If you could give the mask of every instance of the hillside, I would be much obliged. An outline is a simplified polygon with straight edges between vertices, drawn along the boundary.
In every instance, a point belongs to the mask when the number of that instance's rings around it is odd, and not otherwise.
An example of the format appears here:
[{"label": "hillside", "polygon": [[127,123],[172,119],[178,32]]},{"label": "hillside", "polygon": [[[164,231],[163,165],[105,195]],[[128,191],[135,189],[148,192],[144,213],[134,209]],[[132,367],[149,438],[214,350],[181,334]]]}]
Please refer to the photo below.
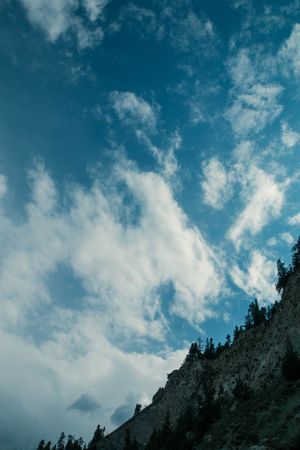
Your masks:
[{"label": "hillside", "polygon": [[[286,354],[288,342],[292,343],[293,348],[299,355],[300,351],[300,271],[298,266],[290,276],[283,290],[281,301],[275,314],[269,320],[242,332],[232,345],[224,349],[215,359],[196,358],[190,361],[185,361],[181,367],[169,374],[166,386],[162,388],[153,396],[152,403],[97,444],[97,450],[123,450],[127,432],[127,442],[129,432],[132,442],[135,438],[140,448],[144,448],[154,430],[166,429],[172,440],[180,430],[178,419],[181,424],[181,437],[184,433],[185,444],[178,440],[178,445],[164,444],[160,433],[161,444],[148,444],[147,448],[176,448],[200,450],[233,449],[295,449],[300,448],[298,441],[300,426],[300,381],[287,381],[282,374],[282,362]],[[136,448],[128,443],[126,449]],[[242,388],[237,393],[237,383]],[[211,404],[207,407],[209,394]],[[212,408],[208,415],[207,408]]]}]

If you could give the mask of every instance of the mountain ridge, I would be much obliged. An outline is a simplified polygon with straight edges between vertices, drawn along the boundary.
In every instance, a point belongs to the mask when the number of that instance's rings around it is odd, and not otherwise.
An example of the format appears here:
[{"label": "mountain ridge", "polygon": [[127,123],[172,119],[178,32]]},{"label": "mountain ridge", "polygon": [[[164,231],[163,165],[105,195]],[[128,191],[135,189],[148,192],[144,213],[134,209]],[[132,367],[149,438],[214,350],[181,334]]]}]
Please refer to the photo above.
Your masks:
[{"label": "mountain ridge", "polygon": [[[126,435],[137,441],[141,448],[145,448],[147,442],[155,430],[162,429],[168,416],[171,428],[175,427],[178,420],[187,408],[196,411],[205,400],[205,383],[210,383],[216,399],[221,398],[232,399],[230,408],[243,410],[243,404],[239,405],[234,396],[234,391],[238,382],[247,385],[260,409],[269,410],[265,403],[259,407],[260,397],[264,397],[264,392],[272,392],[272,387],[279,392],[284,388],[286,382],[282,376],[282,363],[286,350],[288,341],[293,343],[295,349],[298,353],[300,349],[300,271],[299,266],[287,279],[277,311],[270,320],[248,330],[243,331],[231,346],[225,349],[213,360],[200,359],[193,361],[185,360],[181,367],[170,373],[165,387],[159,389],[152,399],[152,403],[97,443],[97,450],[122,450],[126,444]],[[256,448],[252,446],[240,447],[236,444],[231,444],[229,435],[227,441],[223,445],[222,450],[238,448]],[[218,447],[210,447],[208,435],[194,449],[210,448],[214,450]],[[300,393],[297,382],[294,392],[296,396],[296,404],[300,399]],[[274,447],[274,441],[271,448],[262,443],[260,449],[275,448],[295,448],[291,447]],[[276,398],[272,400],[276,405]],[[211,440],[217,439],[214,435]]]}]

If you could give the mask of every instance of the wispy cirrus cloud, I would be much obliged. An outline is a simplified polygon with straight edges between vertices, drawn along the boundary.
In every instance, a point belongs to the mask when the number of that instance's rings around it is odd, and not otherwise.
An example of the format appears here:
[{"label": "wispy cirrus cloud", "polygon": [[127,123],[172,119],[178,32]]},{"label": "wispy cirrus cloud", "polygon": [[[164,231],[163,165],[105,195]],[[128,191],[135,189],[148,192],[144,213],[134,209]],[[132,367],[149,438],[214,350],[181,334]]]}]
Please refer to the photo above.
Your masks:
[{"label": "wispy cirrus cloud", "polygon": [[173,179],[178,169],[178,163],[175,155],[177,151],[181,146],[182,140],[180,134],[176,131],[167,138],[167,143],[160,147],[152,142],[152,135],[157,135],[157,127],[160,111],[160,107],[157,102],[153,101],[150,103],[141,97],[132,92],[125,92],[115,91],[110,94],[110,100],[113,108],[116,114],[122,123],[130,127],[133,132],[140,143],[144,145],[158,163],[160,173],[168,180]]},{"label": "wispy cirrus cloud", "polygon": [[[103,11],[109,0],[83,0],[83,3],[79,0],[57,0],[49,2],[46,0],[19,0],[25,8],[28,17],[31,23],[43,31],[49,41],[54,43],[58,39],[69,33],[73,34],[77,39],[78,46],[82,49],[95,46],[101,43],[104,35],[101,27],[94,23],[102,17]],[[86,13],[86,22],[78,13],[81,6]]]},{"label": "wispy cirrus cloud", "polygon": [[264,129],[266,125],[272,122],[282,111],[282,106],[278,104],[278,98],[283,90],[279,85],[271,84],[267,85],[255,84],[239,95],[234,101],[232,105],[226,112],[226,117],[230,122],[235,134],[242,137],[257,133]]},{"label": "wispy cirrus cloud", "polygon": [[284,145],[289,149],[290,149],[296,146],[300,139],[300,134],[297,132],[291,129],[291,127],[286,122],[282,122],[281,125],[281,140]]},{"label": "wispy cirrus cloud", "polygon": [[[283,89],[280,84],[268,81],[266,72],[259,73],[253,66],[248,49],[241,49],[236,57],[232,58],[229,63],[229,71],[233,84],[233,88],[231,93],[232,99],[231,105],[227,109],[225,113],[225,117],[230,123],[233,131],[237,137],[242,138],[258,133],[279,116],[283,108],[278,102]],[[273,65],[271,59],[269,64]]]},{"label": "wispy cirrus cloud", "polygon": [[278,245],[278,243],[283,242],[286,244],[288,244],[290,247],[294,242],[294,237],[288,232],[283,232],[276,236],[271,237],[273,238],[268,239],[267,244],[268,246],[273,247]]},{"label": "wispy cirrus cloud", "polygon": [[83,4],[87,15],[92,22],[96,20],[100,17],[102,16],[104,8],[109,2],[109,0],[83,0]]},{"label": "wispy cirrus cloud", "polygon": [[252,168],[247,176],[250,189],[245,192],[245,208],[238,216],[236,220],[229,230],[228,232],[228,236],[238,248],[241,243],[241,238],[247,231],[254,235],[258,233],[269,221],[270,219],[278,216],[282,208],[284,200],[284,187],[277,183],[272,176],[263,170],[253,166]]},{"label": "wispy cirrus cloud", "polygon": [[294,225],[292,226],[299,225],[300,223],[300,213],[297,213],[297,214],[288,218],[287,223],[290,225]]},{"label": "wispy cirrus cloud", "polygon": [[222,209],[233,194],[233,171],[227,171],[221,162],[216,157],[211,159],[203,164],[203,178],[201,182],[201,186],[203,193],[203,202],[211,206],[216,209]]},{"label": "wispy cirrus cloud", "polygon": [[279,63],[282,71],[286,76],[292,75],[297,78],[300,76],[300,24],[296,23],[294,26],[292,31],[289,37],[283,44],[278,54]]},{"label": "wispy cirrus cloud", "polygon": [[0,199],[6,194],[7,190],[7,179],[4,175],[0,174]]},{"label": "wispy cirrus cloud", "polygon": [[174,8],[169,6],[164,10],[163,19],[170,22],[169,35],[170,42],[175,48],[184,52],[199,50],[206,52],[208,48],[212,48],[216,40],[216,30],[212,21],[205,17],[197,14],[190,8],[184,15]]},{"label": "wispy cirrus cloud", "polygon": [[149,39],[154,39],[159,41],[166,40],[176,51],[186,53],[191,51],[195,52],[195,56],[204,55],[209,56],[214,51],[218,41],[216,28],[213,22],[206,16],[204,12],[195,11],[191,2],[179,2],[174,6],[174,2],[164,1],[159,10],[142,7],[136,5],[132,3],[123,8],[120,17],[120,22],[124,28],[128,26],[134,21],[134,28],[141,37]]},{"label": "wispy cirrus cloud", "polygon": [[132,92],[125,92],[115,91],[110,94],[110,98],[112,105],[120,120],[124,122],[125,124],[130,125],[135,128],[141,127],[151,132],[155,132],[160,108],[158,104],[154,102],[150,103]]},{"label": "wispy cirrus cloud", "polygon": [[163,22],[160,22],[159,16],[154,10],[144,7],[139,6],[133,3],[129,3],[129,4],[123,7],[120,15],[119,22],[120,24],[117,30],[118,31],[123,27],[131,26],[132,23],[134,23],[134,28],[139,35],[144,38],[153,38],[159,41],[165,37],[165,27]]},{"label": "wispy cirrus cloud", "polygon": [[245,207],[237,217],[235,221],[228,231],[228,236],[238,249],[242,241],[243,236],[248,232],[252,235],[256,234],[273,218],[278,217],[284,204],[285,193],[285,186],[277,182],[274,177],[256,166],[252,166],[249,172],[246,176],[247,183],[247,187],[244,192],[244,196]]},{"label": "wispy cirrus cloud", "polygon": [[[176,153],[181,146],[182,141],[180,136],[178,132],[175,132],[169,139],[168,145],[164,148],[160,148],[153,144],[150,138],[141,130],[136,130],[136,135],[139,141],[144,144],[153,156],[157,161],[160,170],[162,174],[167,180],[174,181],[175,176],[178,171],[179,166],[176,157]],[[178,182],[178,180],[175,181]]]},{"label": "wispy cirrus cloud", "polygon": [[264,254],[257,250],[253,250],[251,253],[251,259],[248,267],[245,272],[235,265],[230,272],[233,282],[242,290],[250,296],[255,297],[263,303],[268,302],[273,302],[277,295],[275,289],[276,271],[276,267],[273,260],[268,260]]},{"label": "wispy cirrus cloud", "polygon": [[[230,158],[224,163],[217,157],[211,158],[204,162],[202,168],[202,178],[201,185],[203,197],[202,202],[217,210],[222,210],[227,203],[234,199],[236,212],[233,216],[232,223],[226,234],[227,238],[233,243],[238,251],[249,242],[249,237],[253,238],[274,220],[278,218],[284,206],[287,188],[298,179],[297,173],[293,176],[289,177],[279,169],[274,160],[271,166],[266,162],[262,152],[257,150],[253,141],[243,139],[233,150]],[[228,207],[229,212],[232,206],[232,202]],[[238,211],[237,204],[241,204]]]}]

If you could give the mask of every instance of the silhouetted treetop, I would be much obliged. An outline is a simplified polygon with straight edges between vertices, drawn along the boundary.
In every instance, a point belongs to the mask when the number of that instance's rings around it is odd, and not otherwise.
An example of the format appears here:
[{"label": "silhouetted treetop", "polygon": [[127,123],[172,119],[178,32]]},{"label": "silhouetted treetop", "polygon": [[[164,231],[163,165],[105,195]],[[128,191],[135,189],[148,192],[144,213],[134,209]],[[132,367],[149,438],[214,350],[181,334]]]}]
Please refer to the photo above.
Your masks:
[{"label": "silhouetted treetop", "polygon": [[90,441],[88,445],[88,449],[96,449],[96,443],[100,440],[105,438],[105,427],[101,428],[99,424],[98,424],[93,436],[92,440]]},{"label": "silhouetted treetop", "polygon": [[300,266],[300,236],[299,236],[298,240],[292,248],[292,267],[294,271]]}]

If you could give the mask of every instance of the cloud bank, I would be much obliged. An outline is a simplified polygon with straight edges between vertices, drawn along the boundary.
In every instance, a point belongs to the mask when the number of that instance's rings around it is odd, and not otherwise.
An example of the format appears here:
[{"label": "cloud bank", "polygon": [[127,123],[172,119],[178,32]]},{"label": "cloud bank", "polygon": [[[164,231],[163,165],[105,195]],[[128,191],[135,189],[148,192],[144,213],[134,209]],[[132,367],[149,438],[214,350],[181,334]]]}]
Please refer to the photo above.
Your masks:
[{"label": "cloud bank", "polygon": [[[145,351],[145,340],[162,342],[168,332],[168,321],[173,314],[196,326],[214,313],[214,302],[223,288],[218,266],[212,251],[198,230],[190,224],[185,214],[176,201],[171,189],[162,176],[151,172],[141,172],[132,164],[125,160],[112,168],[112,175],[105,178],[96,172],[89,189],[73,183],[62,195],[53,179],[40,162],[30,171],[28,179],[31,189],[30,197],[23,207],[23,215],[16,221],[5,208],[6,182],[3,176],[0,216],[0,242],[2,250],[0,260],[0,278],[2,309],[0,324],[1,335],[0,364],[6,369],[1,372],[0,381],[6,387],[8,396],[17,394],[30,424],[32,417],[44,417],[32,426],[28,426],[28,439],[45,431],[45,420],[48,424],[49,439],[57,438],[62,426],[73,434],[90,432],[93,413],[97,412],[97,420],[110,427],[110,418],[115,410],[124,404],[124,385],[134,382],[138,398],[154,392],[162,382],[163,375],[179,365],[185,355],[185,350],[172,351],[162,344],[162,355],[155,355]],[[56,278],[65,266],[73,276],[70,280],[82,293],[76,297],[57,297],[53,288]],[[174,297],[167,299],[160,296],[160,288],[169,282],[174,286]],[[137,352],[127,349],[134,336]],[[82,394],[83,386],[87,386],[88,393]],[[47,405],[49,413],[42,413]]]}]

